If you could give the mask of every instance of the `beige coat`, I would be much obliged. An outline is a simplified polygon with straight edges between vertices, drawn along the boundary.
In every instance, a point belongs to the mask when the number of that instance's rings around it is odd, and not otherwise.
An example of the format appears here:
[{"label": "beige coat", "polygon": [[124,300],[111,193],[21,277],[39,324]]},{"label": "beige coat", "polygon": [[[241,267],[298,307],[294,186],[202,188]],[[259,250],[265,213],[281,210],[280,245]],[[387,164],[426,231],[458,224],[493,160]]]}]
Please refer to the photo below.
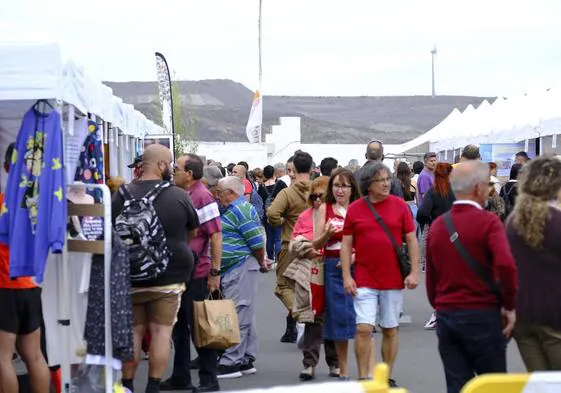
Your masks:
[{"label": "beige coat", "polygon": [[292,310],[292,314],[297,321],[303,323],[313,323],[315,319],[312,309],[311,298],[311,290],[310,285],[312,261],[307,258],[307,254],[312,248],[312,241],[306,240],[303,236],[299,236],[290,242],[289,253],[293,259],[285,271],[283,275],[289,281],[289,285],[293,288],[294,294],[294,301]]}]

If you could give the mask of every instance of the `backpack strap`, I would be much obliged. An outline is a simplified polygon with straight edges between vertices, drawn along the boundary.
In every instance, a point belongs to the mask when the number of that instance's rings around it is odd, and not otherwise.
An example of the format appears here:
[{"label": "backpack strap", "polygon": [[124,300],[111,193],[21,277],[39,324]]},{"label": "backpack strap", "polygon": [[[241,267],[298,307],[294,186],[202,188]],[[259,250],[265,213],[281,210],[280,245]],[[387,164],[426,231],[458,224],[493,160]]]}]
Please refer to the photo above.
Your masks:
[{"label": "backpack strap", "polygon": [[167,181],[163,181],[159,183],[156,186],[146,194],[143,199],[147,202],[149,203],[153,203],[163,190],[170,187],[171,183]]},{"label": "backpack strap", "polygon": [[448,212],[443,215],[443,219],[449,236],[449,240],[453,245],[460,256],[464,263],[470,267],[475,274],[483,281],[490,290],[498,299],[501,303],[501,293],[499,285],[493,279],[473,257],[464,246],[452,220],[451,212]]},{"label": "backpack strap", "polygon": [[125,184],[122,184],[119,189],[119,193],[125,202],[128,201],[133,200],[134,198]]}]

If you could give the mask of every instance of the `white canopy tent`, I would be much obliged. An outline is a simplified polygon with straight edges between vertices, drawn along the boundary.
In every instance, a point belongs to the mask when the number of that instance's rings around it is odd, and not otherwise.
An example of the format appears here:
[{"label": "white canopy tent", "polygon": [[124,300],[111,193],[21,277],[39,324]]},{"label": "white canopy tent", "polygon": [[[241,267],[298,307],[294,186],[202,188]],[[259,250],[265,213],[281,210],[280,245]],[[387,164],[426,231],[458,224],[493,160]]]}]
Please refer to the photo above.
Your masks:
[{"label": "white canopy tent", "polygon": [[428,150],[442,152],[457,149],[469,144],[489,144],[514,143],[537,138],[549,137],[561,134],[561,89],[550,89],[546,90],[537,90],[527,94],[504,98],[498,97],[492,105],[485,101],[476,109],[470,105],[462,112],[455,109],[439,124],[422,135],[400,146],[400,152],[406,152],[423,144],[429,142]]}]

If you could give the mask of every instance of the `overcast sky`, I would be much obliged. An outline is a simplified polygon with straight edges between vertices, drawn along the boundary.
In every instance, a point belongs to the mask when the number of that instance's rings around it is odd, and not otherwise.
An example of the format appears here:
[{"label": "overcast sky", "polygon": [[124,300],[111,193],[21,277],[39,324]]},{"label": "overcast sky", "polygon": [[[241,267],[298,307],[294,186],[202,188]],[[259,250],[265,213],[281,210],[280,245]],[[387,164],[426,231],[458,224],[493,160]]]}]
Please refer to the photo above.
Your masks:
[{"label": "overcast sky", "polygon": [[[437,46],[436,84],[437,94],[506,95],[538,87],[547,87],[561,82],[561,0],[475,0],[465,1],[443,0],[263,0],[263,94],[310,95],[398,95],[431,94],[431,48]],[[14,24],[60,42],[65,58],[71,58],[85,68],[86,73],[97,79],[114,81],[155,80],[154,50],[162,52],[179,78],[191,80],[225,78],[241,82],[252,90],[258,87],[258,62],[257,37],[258,0],[100,0],[84,2],[73,0],[0,0],[0,23]]]}]

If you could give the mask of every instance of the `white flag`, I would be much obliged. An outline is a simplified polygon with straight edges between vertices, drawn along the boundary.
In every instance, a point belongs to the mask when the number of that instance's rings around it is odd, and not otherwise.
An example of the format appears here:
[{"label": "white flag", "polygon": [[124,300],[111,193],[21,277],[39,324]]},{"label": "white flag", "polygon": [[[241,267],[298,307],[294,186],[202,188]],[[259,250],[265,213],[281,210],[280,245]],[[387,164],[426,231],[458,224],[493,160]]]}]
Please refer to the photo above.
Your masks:
[{"label": "white flag", "polygon": [[248,122],[246,128],[246,134],[248,139],[250,143],[259,143],[260,139],[262,124],[263,111],[262,98],[258,89],[255,93],[251,110],[249,116]]}]

